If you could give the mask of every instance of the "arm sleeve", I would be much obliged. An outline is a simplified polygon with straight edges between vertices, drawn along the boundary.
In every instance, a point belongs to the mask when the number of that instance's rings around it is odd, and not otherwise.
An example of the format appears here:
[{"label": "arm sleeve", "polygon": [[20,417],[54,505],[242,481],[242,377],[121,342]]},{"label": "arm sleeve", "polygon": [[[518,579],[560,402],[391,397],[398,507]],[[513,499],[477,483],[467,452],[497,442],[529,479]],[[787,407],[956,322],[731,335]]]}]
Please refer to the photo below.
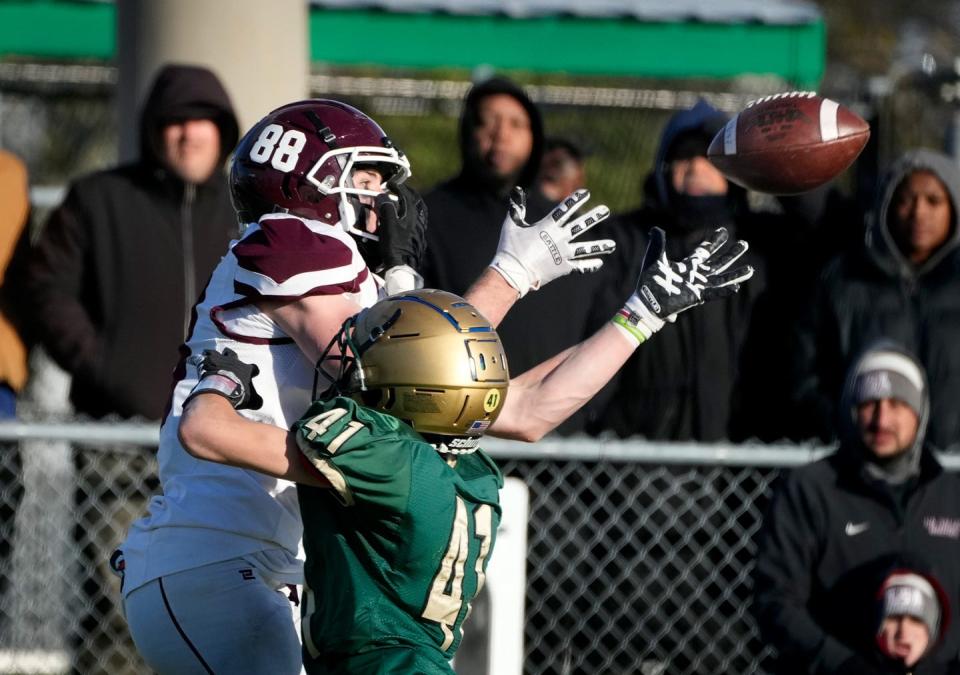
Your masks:
[{"label": "arm sleeve", "polygon": [[816,622],[806,607],[809,601],[818,551],[817,532],[822,531],[816,511],[794,476],[788,476],[777,489],[763,523],[754,573],[754,594],[753,611],[763,638],[779,651],[781,659],[802,667],[798,672],[823,674],[843,672],[844,662],[855,655],[853,651],[826,633]]},{"label": "arm sleeve", "polygon": [[93,273],[88,268],[90,233],[87,214],[75,191],[71,190],[63,204],[52,213],[38,241],[31,251],[24,272],[25,294],[31,307],[32,325],[37,337],[59,365],[74,375],[93,376],[100,348],[100,336],[88,310],[82,301],[88,281],[87,275]]},{"label": "arm sleeve", "polygon": [[238,262],[234,285],[235,293],[250,298],[297,298],[309,295],[327,295],[358,291],[361,283],[368,277],[369,271],[355,247],[350,245],[348,234],[330,228],[320,231],[311,228],[299,218],[264,218],[254,230],[234,246],[232,251]]}]

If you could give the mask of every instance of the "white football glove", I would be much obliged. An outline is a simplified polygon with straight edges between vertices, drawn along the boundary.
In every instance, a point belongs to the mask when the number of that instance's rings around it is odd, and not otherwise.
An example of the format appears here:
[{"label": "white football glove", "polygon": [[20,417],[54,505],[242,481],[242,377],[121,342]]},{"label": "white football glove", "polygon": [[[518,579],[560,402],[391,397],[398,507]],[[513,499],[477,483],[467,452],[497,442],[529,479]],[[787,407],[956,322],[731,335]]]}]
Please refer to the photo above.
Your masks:
[{"label": "white football glove", "polygon": [[563,200],[544,218],[532,224],[526,222],[526,197],[522,188],[516,187],[511,195],[509,212],[503,224],[497,252],[491,264],[521,296],[573,271],[584,273],[597,271],[604,262],[598,257],[615,251],[615,242],[608,239],[578,242],[571,241],[608,217],[610,212],[606,206],[601,205],[570,221],[573,215],[590,197],[589,190],[578,190]]},{"label": "white football glove", "polygon": [[730,241],[726,228],[719,227],[689,255],[681,261],[672,261],[665,256],[665,231],[655,226],[650,232],[650,238],[641,267],[637,289],[612,321],[639,345],[661,328],[666,321],[674,322],[678,313],[705,302],[730,295],[738,291],[740,283],[751,278],[755,270],[749,265],[742,265],[730,270],[731,266],[748,250],[748,242],[741,240]]}]

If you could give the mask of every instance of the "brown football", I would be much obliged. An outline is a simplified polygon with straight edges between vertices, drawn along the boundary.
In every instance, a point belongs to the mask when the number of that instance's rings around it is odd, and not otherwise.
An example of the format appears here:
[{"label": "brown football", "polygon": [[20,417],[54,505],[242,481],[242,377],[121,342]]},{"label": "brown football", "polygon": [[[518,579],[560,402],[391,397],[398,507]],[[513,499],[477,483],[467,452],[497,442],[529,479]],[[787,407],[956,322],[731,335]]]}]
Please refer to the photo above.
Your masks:
[{"label": "brown football", "polygon": [[829,181],[850,166],[865,146],[870,134],[869,126],[864,120],[844,106],[810,92],[789,92],[766,97],[753,102],[731,119],[715,136],[708,149],[708,158],[730,180],[749,189],[772,194],[796,194],[811,190]]}]

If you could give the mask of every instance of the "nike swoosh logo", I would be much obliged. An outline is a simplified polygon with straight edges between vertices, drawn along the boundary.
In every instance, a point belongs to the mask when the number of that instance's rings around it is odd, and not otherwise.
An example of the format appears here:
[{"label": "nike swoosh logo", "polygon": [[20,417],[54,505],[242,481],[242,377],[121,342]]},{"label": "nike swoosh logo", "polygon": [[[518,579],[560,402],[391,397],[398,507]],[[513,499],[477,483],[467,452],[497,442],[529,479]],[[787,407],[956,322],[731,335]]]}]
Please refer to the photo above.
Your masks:
[{"label": "nike swoosh logo", "polygon": [[855,536],[862,533],[867,530],[870,526],[869,522],[858,523],[848,522],[845,527],[845,532],[847,536]]}]

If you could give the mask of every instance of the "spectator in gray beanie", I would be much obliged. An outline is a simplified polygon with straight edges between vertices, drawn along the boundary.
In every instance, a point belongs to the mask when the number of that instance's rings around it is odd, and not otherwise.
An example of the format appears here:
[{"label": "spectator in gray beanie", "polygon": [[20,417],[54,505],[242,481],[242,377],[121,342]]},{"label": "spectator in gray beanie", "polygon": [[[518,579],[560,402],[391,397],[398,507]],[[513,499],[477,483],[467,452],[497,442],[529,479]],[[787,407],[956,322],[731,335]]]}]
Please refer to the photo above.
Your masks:
[{"label": "spectator in gray beanie", "polygon": [[[772,672],[865,675],[881,673],[953,673],[960,665],[960,629],[944,620],[943,606],[936,612],[924,601],[926,588],[909,577],[889,579],[891,569],[918,569],[918,565],[904,566],[902,560],[921,559],[925,578],[935,578],[951,599],[960,595],[960,478],[942,468],[925,436],[930,406],[926,373],[918,360],[904,349],[888,341],[873,344],[848,368],[837,429],[841,447],[830,456],[792,471],[776,486],[759,538],[755,569],[753,610],[763,636],[780,654]],[[906,662],[916,654],[897,644],[896,631],[878,621],[878,591],[882,587],[884,618],[895,619],[911,600],[910,616],[920,615],[930,636],[915,669]],[[888,656],[878,651],[878,636],[890,641]]]},{"label": "spectator in gray beanie", "polygon": [[[890,407],[905,407],[912,411],[916,419],[916,429],[912,432],[910,423],[897,430],[877,419],[866,421],[861,440],[865,470],[873,477],[892,485],[901,485],[919,473],[921,450],[928,419],[926,378],[920,367],[908,356],[897,351],[892,344],[880,343],[876,349],[868,351],[856,366],[852,380],[848,383],[849,393],[850,423],[857,426],[859,414],[870,414],[862,409],[873,404],[879,409],[886,400]],[[883,414],[879,411],[875,411],[875,418]],[[912,441],[906,436],[912,433]]]}]

